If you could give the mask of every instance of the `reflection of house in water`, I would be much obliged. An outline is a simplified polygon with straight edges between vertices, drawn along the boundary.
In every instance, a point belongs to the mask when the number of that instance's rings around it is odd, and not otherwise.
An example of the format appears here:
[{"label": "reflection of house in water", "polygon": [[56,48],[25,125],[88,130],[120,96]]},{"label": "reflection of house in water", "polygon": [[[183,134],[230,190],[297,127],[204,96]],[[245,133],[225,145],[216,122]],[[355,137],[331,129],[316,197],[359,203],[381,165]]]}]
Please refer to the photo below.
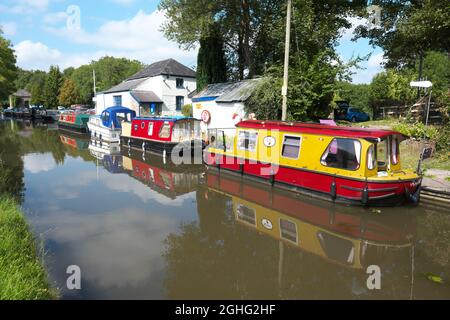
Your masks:
[{"label": "reflection of house in water", "polygon": [[133,151],[123,157],[123,166],[129,175],[142,182],[153,190],[170,198],[174,199],[181,195],[195,191],[201,179],[203,170],[203,165],[176,165],[169,160],[171,159],[164,160],[164,158],[159,156],[152,156],[142,159],[142,153]]},{"label": "reflection of house in water", "polygon": [[[206,179],[209,192],[221,193],[229,197],[235,219],[238,223],[290,245],[297,247],[332,262],[354,268],[365,268],[372,263],[377,263],[392,250],[410,250],[415,230],[415,226],[410,215],[373,215],[369,216],[362,211],[354,213],[355,208],[321,206],[313,202],[307,202],[282,191],[266,189],[260,184],[242,184],[239,180],[208,172]],[[345,212],[353,209],[353,213]]]}]

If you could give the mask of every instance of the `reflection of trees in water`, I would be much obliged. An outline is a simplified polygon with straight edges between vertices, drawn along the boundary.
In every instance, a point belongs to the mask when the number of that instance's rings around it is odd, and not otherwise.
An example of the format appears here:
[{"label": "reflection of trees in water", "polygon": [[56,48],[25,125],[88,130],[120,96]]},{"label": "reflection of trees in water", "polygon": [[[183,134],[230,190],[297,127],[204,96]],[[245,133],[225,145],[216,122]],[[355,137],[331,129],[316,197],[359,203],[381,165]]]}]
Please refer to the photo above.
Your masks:
[{"label": "reflection of trees in water", "polygon": [[309,299],[338,298],[342,299],[373,298],[385,298],[404,299],[409,297],[411,282],[410,248],[388,250],[382,246],[371,247],[367,262],[379,264],[383,271],[383,291],[369,291],[366,286],[367,275],[365,268],[355,269],[327,261],[316,254],[304,251],[294,246],[279,241],[237,222],[232,211],[232,201],[228,196],[212,192],[207,193],[201,187],[197,194],[197,200],[199,219],[198,223],[183,224],[178,232],[170,234],[165,241],[165,248],[163,253],[167,266],[166,278],[164,284],[168,299],[200,298],[213,299]]},{"label": "reflection of trees in water", "polygon": [[48,130],[44,127],[40,128],[33,128],[33,124],[30,122],[5,121],[0,123],[0,193],[11,196],[21,203],[23,199],[23,195],[25,187],[24,182],[24,165],[22,155],[33,153],[51,153],[56,163],[60,164],[64,163],[65,153],[64,147],[60,142],[58,133],[54,131]]},{"label": "reflection of trees in water", "polygon": [[24,164],[21,156],[20,149],[16,145],[15,133],[0,123],[0,196],[5,195],[12,196],[17,202],[21,203],[23,199],[24,187],[23,177],[24,178],[23,170]]}]

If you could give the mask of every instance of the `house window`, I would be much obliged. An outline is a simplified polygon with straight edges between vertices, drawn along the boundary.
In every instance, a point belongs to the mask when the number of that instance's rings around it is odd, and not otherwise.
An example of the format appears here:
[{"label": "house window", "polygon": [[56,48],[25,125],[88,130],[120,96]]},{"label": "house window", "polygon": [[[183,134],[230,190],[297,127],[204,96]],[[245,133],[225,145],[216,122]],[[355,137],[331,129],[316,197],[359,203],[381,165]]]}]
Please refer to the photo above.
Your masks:
[{"label": "house window", "polygon": [[183,89],[184,87],[184,79],[182,78],[176,78],[176,88],[179,89]]},{"label": "house window", "polygon": [[120,95],[116,95],[118,96],[113,96],[114,106],[122,106],[122,96]]},{"label": "house window", "polygon": [[253,152],[257,151],[256,150],[257,140],[258,134],[257,132],[241,131],[239,132],[238,141],[238,149],[241,150],[247,150]]},{"label": "house window", "polygon": [[291,136],[284,136],[284,138],[282,150],[282,156],[288,158],[296,159],[299,157],[300,147],[301,137]]},{"label": "house window", "polygon": [[325,166],[342,169],[351,170],[355,170],[359,168],[361,152],[361,144],[358,140],[341,138],[334,138],[331,142],[324,153],[321,159],[321,164]]},{"label": "house window", "polygon": [[181,111],[184,104],[184,97],[182,96],[177,96],[176,99],[176,111]]}]

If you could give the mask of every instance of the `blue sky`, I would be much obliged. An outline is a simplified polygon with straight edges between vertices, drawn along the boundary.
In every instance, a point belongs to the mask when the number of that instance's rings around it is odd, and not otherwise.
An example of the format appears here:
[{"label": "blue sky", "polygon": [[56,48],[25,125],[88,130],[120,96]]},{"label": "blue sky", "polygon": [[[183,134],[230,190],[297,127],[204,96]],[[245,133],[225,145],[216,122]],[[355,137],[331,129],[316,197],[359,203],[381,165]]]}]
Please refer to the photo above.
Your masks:
[{"label": "blue sky", "polygon": [[[19,66],[26,69],[40,69],[47,70],[51,64],[58,64],[62,68],[81,65],[108,55],[137,59],[147,64],[171,57],[191,67],[196,65],[196,51],[184,51],[178,48],[177,44],[166,40],[159,29],[165,19],[163,13],[156,11],[159,0],[21,0],[2,0],[0,4],[0,23],[6,37],[12,41],[15,49]],[[380,48],[372,48],[365,39],[354,42],[350,41],[352,29],[344,32],[337,50],[344,61],[358,55],[363,56],[372,52],[371,58],[361,65],[365,70],[357,70],[353,78],[354,83],[369,83],[375,73],[381,71],[382,53]],[[352,18],[352,22],[359,24],[363,21]]]}]

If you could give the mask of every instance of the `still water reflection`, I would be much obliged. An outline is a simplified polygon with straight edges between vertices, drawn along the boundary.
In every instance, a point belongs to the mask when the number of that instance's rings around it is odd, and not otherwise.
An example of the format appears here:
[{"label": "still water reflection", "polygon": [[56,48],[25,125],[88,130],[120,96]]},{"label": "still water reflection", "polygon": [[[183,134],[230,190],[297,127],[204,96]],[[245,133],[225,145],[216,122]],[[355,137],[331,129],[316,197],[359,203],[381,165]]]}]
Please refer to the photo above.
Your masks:
[{"label": "still water reflection", "polygon": [[[29,123],[2,121],[0,125],[0,192],[9,193],[20,201],[37,238],[43,245],[46,253],[45,260],[52,281],[60,290],[63,298],[72,299],[136,298],[141,299],[215,298],[248,299],[268,298],[295,299],[303,298],[394,299],[450,298],[449,276],[450,258],[450,216],[447,212],[422,205],[415,208],[392,208],[377,210],[345,207],[315,200],[272,189],[262,184],[238,179],[209,170],[202,166],[177,166],[157,156],[121,150],[119,145],[106,146],[92,145],[88,138]],[[66,290],[66,267],[77,264],[82,270],[82,289],[77,291]],[[381,290],[368,290],[366,268],[374,263],[382,269]],[[431,275],[443,278],[444,284],[433,281]]]}]

